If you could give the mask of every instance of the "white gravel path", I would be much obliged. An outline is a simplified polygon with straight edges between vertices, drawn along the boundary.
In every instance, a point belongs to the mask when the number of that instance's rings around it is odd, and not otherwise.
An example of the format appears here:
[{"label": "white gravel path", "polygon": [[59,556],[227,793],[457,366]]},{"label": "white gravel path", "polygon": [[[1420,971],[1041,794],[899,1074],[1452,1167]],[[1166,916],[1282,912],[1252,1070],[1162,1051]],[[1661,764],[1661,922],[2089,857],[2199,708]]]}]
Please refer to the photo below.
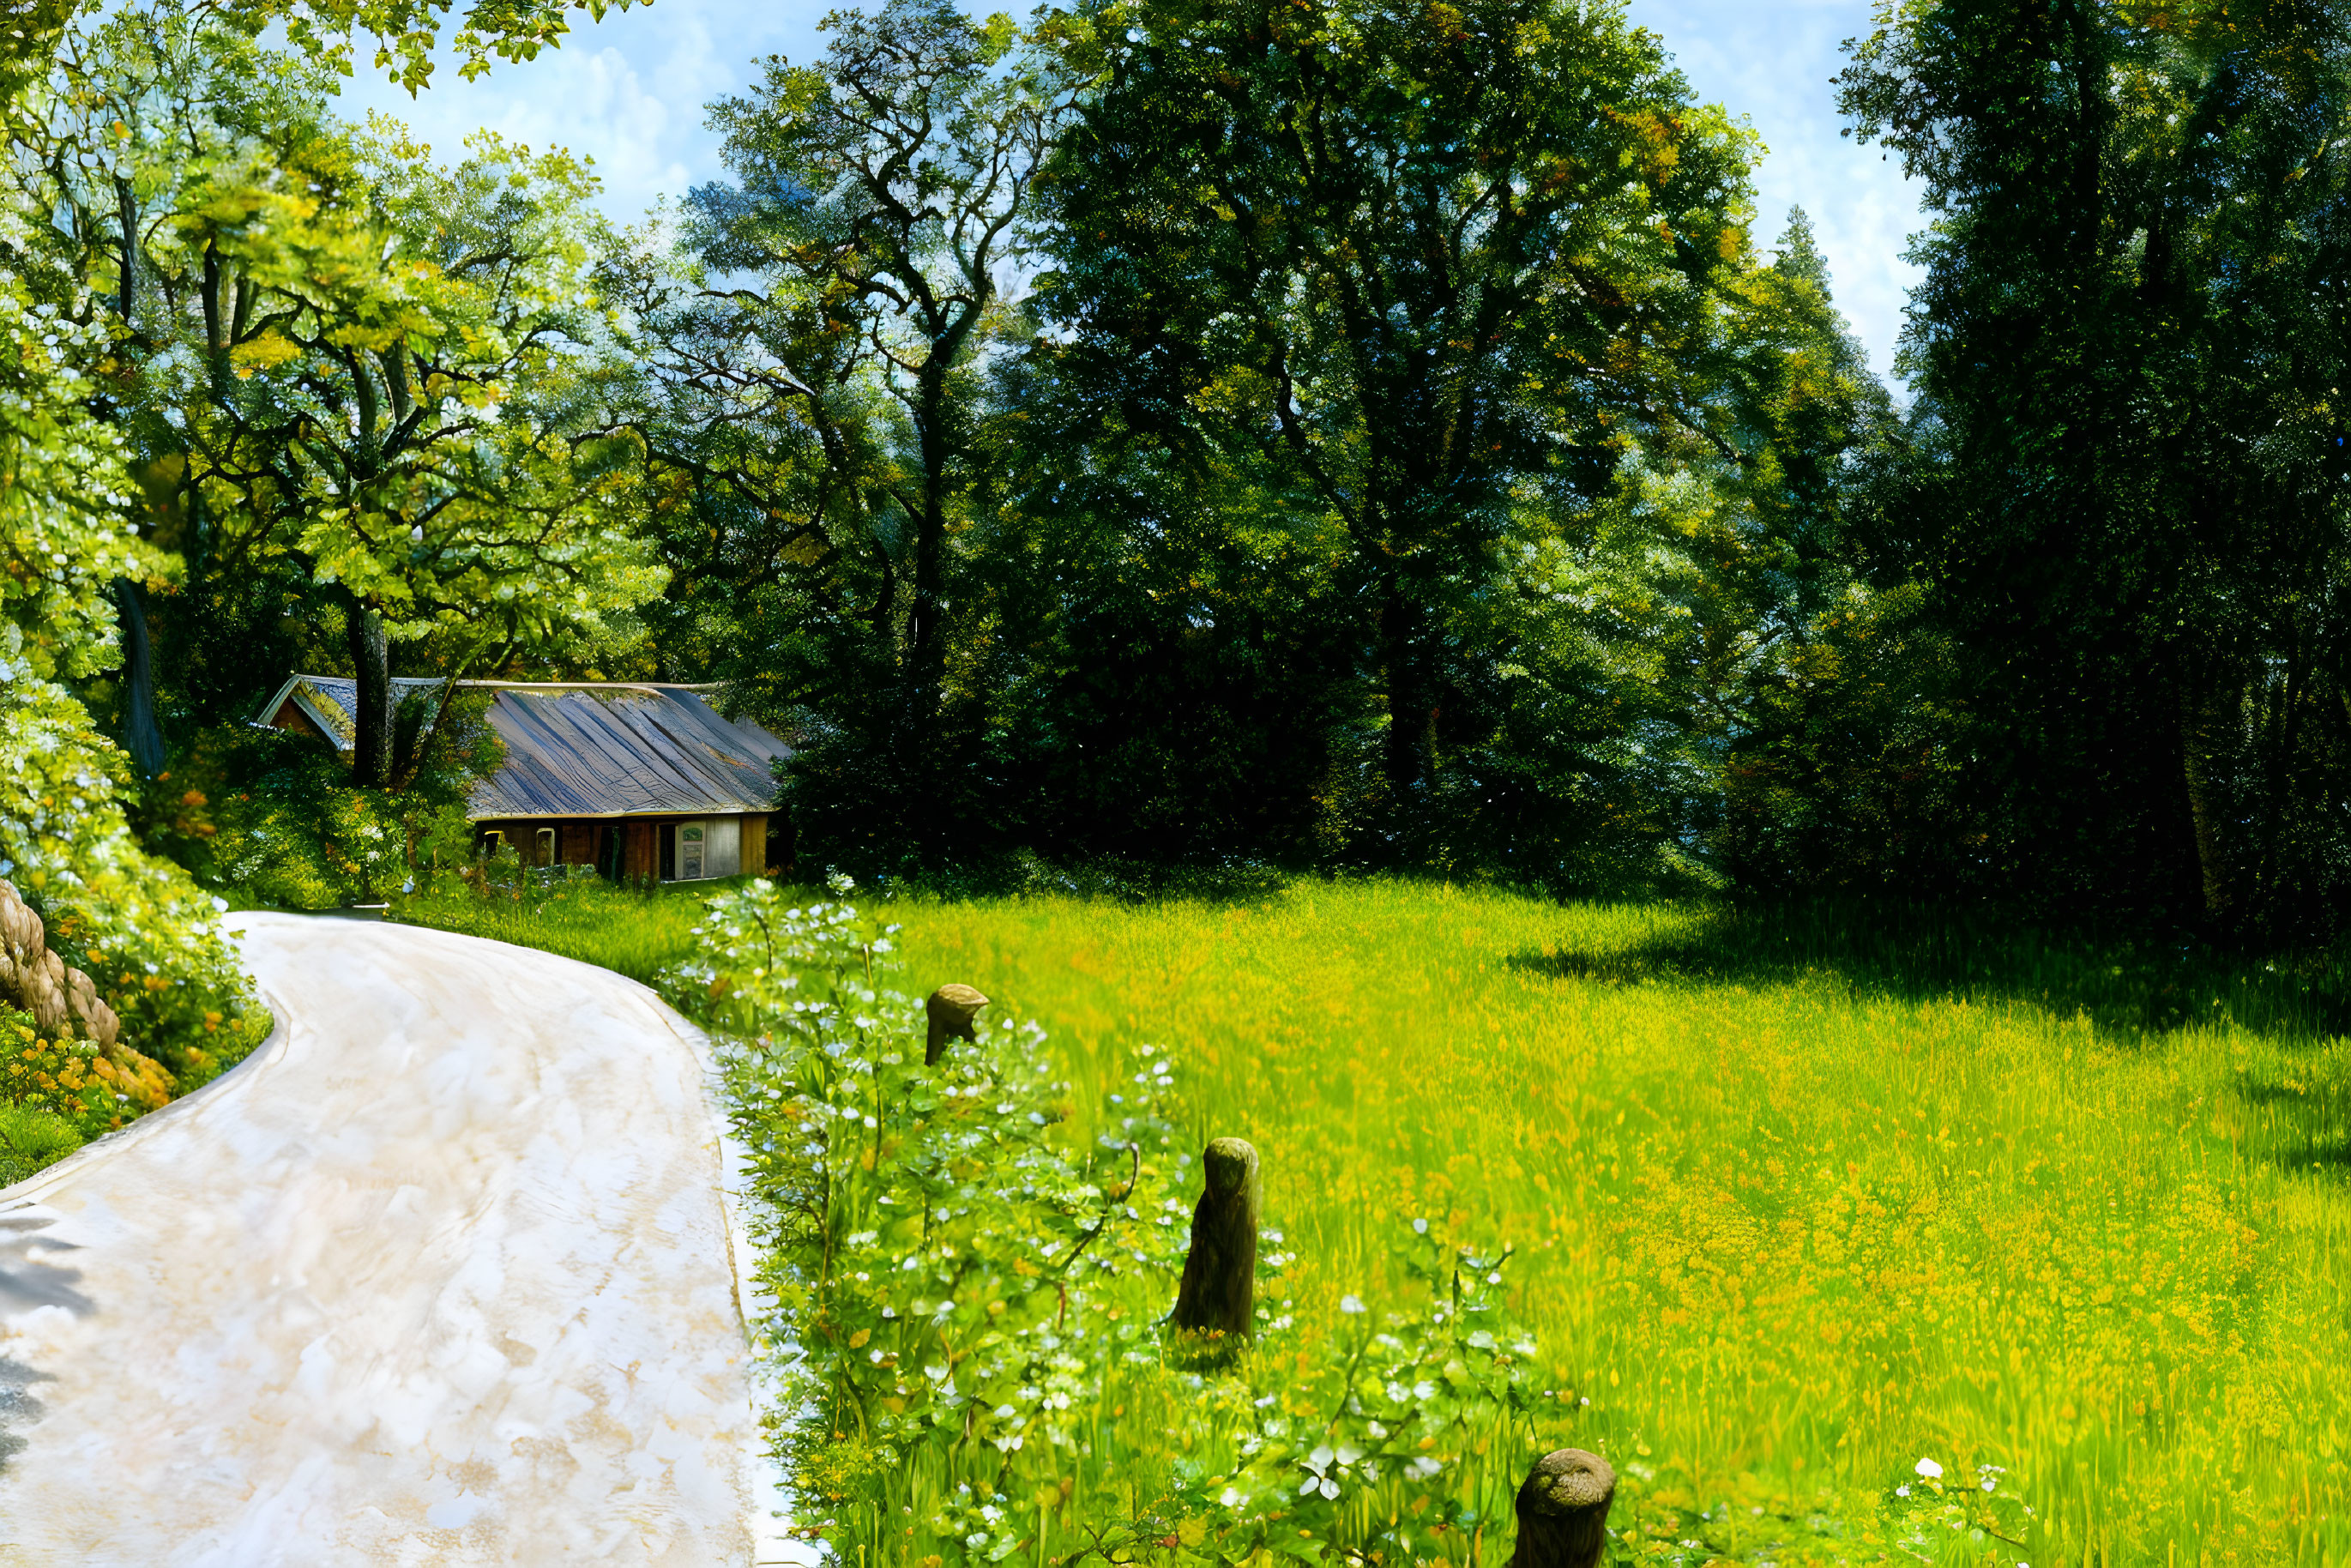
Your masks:
[{"label": "white gravel path", "polygon": [[495,943],[402,926],[282,915],[248,915],[242,946],[279,1025],[254,1058],[216,1083],[0,1195],[0,1568],[314,1568],[336,1564],[668,1564],[695,1568],[807,1559],[778,1535],[750,1392],[740,1284],[743,1236],[722,1194],[731,1170],[701,1038],[644,988],[595,967]]}]

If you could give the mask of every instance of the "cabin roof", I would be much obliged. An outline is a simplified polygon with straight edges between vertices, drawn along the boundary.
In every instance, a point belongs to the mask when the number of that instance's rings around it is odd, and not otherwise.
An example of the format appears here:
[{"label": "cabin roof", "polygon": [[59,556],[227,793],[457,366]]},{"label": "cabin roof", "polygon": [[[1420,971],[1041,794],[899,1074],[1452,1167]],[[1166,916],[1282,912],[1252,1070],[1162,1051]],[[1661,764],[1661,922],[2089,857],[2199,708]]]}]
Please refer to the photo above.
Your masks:
[{"label": "cabin roof", "polygon": [[[778,787],[773,764],[791,755],[789,746],[757,724],[726,718],[709,704],[706,686],[645,683],[523,683],[460,681],[460,688],[493,694],[486,718],[505,746],[506,760],[495,774],[476,785],[467,810],[473,819],[618,817],[648,814],[762,812],[770,809]],[[290,706],[346,753],[354,747],[356,682],[349,677],[297,674],[266,704],[257,722],[276,726]],[[433,679],[394,678],[395,699],[440,685]]]}]

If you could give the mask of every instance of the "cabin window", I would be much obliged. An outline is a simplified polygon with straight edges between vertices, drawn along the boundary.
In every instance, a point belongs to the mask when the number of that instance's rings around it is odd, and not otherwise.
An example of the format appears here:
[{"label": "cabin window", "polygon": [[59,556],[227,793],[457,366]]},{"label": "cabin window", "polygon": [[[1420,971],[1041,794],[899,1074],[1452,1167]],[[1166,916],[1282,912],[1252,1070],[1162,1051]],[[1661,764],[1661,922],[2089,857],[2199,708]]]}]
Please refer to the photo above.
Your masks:
[{"label": "cabin window", "polygon": [[535,863],[544,866],[556,864],[556,831],[552,828],[540,828],[536,833],[537,848]]},{"label": "cabin window", "polygon": [[705,876],[705,829],[702,823],[682,824],[678,831],[678,876],[680,880],[699,880]]},{"label": "cabin window", "polygon": [[488,830],[484,832],[481,844],[482,853],[494,858],[505,849],[505,835],[502,830]]}]

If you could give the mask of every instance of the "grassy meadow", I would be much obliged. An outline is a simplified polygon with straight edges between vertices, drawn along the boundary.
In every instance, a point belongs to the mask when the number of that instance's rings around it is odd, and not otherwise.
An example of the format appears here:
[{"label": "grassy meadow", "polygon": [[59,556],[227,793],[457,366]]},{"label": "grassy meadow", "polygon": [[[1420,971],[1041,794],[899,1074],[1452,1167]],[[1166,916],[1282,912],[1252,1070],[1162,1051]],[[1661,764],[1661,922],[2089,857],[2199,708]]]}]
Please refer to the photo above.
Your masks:
[{"label": "grassy meadow", "polygon": [[[2351,1049],[2336,1034],[2336,971],[2216,968],[2179,954],[2041,942],[2027,932],[1918,915],[1759,916],[1698,906],[1574,906],[1412,882],[1303,883],[1254,906],[1038,900],[898,903],[906,989],[961,979],[1050,1030],[1080,1089],[1081,1116],[1109,1114],[1120,1049],[1137,1040],[1170,1046],[1202,1136],[1246,1135],[1264,1156],[1265,1221],[1297,1256],[1280,1287],[1303,1319],[1399,1293],[1389,1240],[1417,1218],[1460,1239],[1510,1240],[1518,1304],[1573,1403],[1550,1437],[1599,1449],[1684,1510],[1798,1515],[1907,1480],[1917,1460],[2007,1467],[2040,1521],[2011,1563],[2351,1563]],[[570,907],[467,900],[412,909],[416,917],[632,967],[690,941],[692,897],[586,889]]]},{"label": "grassy meadow", "polygon": [[715,885],[619,887],[592,875],[578,875],[538,885],[494,887],[489,893],[447,878],[423,894],[391,896],[392,918],[561,954],[651,984],[661,967],[683,960],[695,951],[694,927],[703,914],[703,892]]}]

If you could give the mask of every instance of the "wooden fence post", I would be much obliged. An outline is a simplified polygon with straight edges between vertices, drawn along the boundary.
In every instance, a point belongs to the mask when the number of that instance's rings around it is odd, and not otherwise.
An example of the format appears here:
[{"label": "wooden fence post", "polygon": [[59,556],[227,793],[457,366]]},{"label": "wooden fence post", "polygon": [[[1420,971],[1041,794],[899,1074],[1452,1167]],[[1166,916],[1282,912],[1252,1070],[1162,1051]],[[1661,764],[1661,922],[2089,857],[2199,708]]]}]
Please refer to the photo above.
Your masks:
[{"label": "wooden fence post", "polygon": [[1193,1218],[1189,1248],[1171,1322],[1178,1329],[1248,1339],[1253,1332],[1253,1291],[1259,1213],[1259,1156],[1250,1143],[1226,1136],[1210,1142],[1203,1157],[1205,1186]]},{"label": "wooden fence post", "polygon": [[1600,1456],[1578,1449],[1560,1449],[1545,1455],[1534,1464],[1516,1497],[1517,1542],[1507,1568],[1596,1568],[1603,1559],[1606,1540],[1605,1524],[1616,1481],[1613,1469]]},{"label": "wooden fence post", "polygon": [[975,1040],[974,1021],[979,1009],[990,1000],[967,984],[951,983],[935,989],[926,1000],[927,1030],[925,1067],[936,1067],[949,1038]]}]

